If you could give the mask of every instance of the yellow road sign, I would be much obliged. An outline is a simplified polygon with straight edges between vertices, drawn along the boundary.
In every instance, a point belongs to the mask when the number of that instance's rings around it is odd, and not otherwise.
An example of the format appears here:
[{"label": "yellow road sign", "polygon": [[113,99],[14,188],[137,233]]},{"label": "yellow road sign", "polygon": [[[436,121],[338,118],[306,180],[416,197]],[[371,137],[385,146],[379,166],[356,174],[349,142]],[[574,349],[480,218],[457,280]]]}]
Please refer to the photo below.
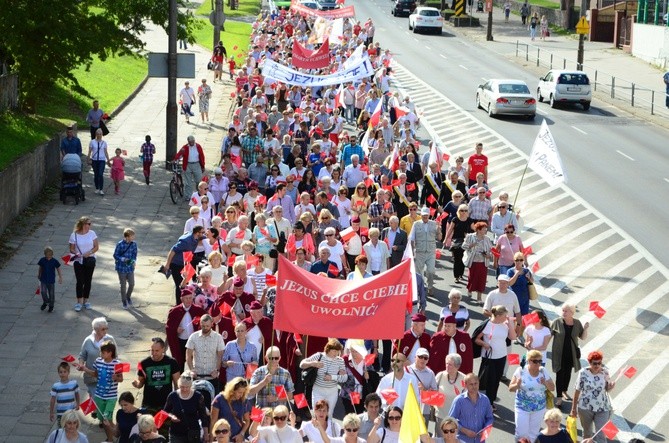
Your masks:
[{"label": "yellow road sign", "polygon": [[579,34],[588,34],[590,29],[589,23],[587,21],[585,17],[581,17],[579,21],[576,26],[576,33]]}]

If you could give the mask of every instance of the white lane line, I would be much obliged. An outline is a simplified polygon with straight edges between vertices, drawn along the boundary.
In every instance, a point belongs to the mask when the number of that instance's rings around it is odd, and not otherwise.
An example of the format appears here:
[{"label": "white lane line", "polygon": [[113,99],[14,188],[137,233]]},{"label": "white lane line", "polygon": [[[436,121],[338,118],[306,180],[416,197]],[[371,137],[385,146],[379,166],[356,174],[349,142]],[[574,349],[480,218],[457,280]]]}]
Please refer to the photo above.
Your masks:
[{"label": "white lane line", "polygon": [[409,32],[405,30],[404,32],[408,35],[411,34]]},{"label": "white lane line", "polygon": [[632,161],[635,161],[634,158],[633,158],[619,150],[616,150],[617,153],[626,158]]},{"label": "white lane line", "polygon": [[542,109],[538,108],[536,109],[537,113],[544,115],[548,115],[550,114]]},{"label": "white lane line", "polygon": [[447,59],[447,57],[445,55],[441,54],[439,54],[441,58],[442,56],[443,59]]},{"label": "white lane line", "polygon": [[414,37],[413,39],[417,42],[418,42],[418,39]]},{"label": "white lane line", "polygon": [[489,81],[485,78],[481,77],[481,79],[485,82]]},{"label": "white lane line", "polygon": [[431,50],[431,48],[429,46],[425,45],[425,47],[427,50]]},{"label": "white lane line", "polygon": [[463,69],[468,70],[468,68],[462,65],[459,65],[459,67],[461,67]]},{"label": "white lane line", "polygon": [[669,183],[669,178],[664,178],[664,181],[668,183]]},{"label": "white lane line", "polygon": [[574,126],[571,126],[573,129],[577,131],[582,133],[582,134],[586,135],[588,134],[584,131]]}]

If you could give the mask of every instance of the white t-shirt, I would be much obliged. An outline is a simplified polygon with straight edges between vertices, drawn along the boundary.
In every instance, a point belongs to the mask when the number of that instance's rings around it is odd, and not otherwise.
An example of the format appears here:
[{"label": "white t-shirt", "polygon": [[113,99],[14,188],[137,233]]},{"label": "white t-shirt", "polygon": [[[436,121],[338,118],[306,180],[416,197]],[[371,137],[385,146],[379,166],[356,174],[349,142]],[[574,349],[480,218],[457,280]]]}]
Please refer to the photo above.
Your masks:
[{"label": "white t-shirt", "polygon": [[259,438],[266,443],[302,443],[303,440],[299,433],[299,431],[287,425],[280,429],[273,425],[272,426],[260,427],[258,429]]},{"label": "white t-shirt", "polygon": [[489,356],[487,350],[482,349],[482,356],[492,359],[499,359],[505,357],[507,354],[506,340],[508,337],[509,330],[507,325],[503,323],[497,324],[490,321],[486,325],[483,331],[483,341],[491,346],[491,353]]},{"label": "white t-shirt", "polygon": [[337,241],[335,245],[333,246],[328,245],[327,240],[323,240],[319,245],[317,249],[318,250],[323,247],[327,247],[330,251],[330,255],[329,260],[335,263],[340,271],[343,269],[342,261],[340,256],[344,254],[344,250],[341,242]]},{"label": "white t-shirt", "polygon": [[[383,428],[379,428],[376,433],[380,441],[382,440],[385,443],[399,443],[399,431],[392,431],[388,429]],[[385,438],[383,437],[385,432]]]},{"label": "white t-shirt", "polygon": [[[315,427],[311,421],[303,422],[300,430],[304,436],[308,437],[309,442],[322,443],[323,439],[321,438],[320,431]],[[341,433],[341,427],[335,421],[330,419],[328,422],[327,429],[325,430],[328,437],[338,437]]]},{"label": "white t-shirt", "polygon": [[[538,347],[543,345],[545,338],[551,336],[551,332],[550,328],[543,326],[539,329],[536,328],[534,324],[528,326],[525,330],[524,334],[529,337],[532,337],[532,347]],[[547,358],[547,349],[542,351],[542,359],[546,364]]]},{"label": "white t-shirt", "polygon": [[[74,250],[76,255],[83,255],[91,251],[94,247],[94,242],[97,238],[96,232],[90,230],[85,234],[78,234],[74,232],[70,235],[69,242],[70,244],[75,245]],[[91,254],[92,257],[95,257],[95,254]]]}]

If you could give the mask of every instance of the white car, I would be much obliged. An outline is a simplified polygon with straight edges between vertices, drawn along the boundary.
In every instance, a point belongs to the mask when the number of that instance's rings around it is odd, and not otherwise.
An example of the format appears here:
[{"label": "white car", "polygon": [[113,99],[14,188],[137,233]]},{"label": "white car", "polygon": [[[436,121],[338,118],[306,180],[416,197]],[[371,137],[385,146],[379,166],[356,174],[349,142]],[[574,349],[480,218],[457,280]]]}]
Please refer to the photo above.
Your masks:
[{"label": "white car", "polygon": [[586,73],[582,71],[554,70],[550,70],[545,76],[540,78],[537,90],[537,98],[540,103],[544,98],[548,99],[551,107],[554,108],[563,103],[580,103],[586,111],[590,108],[592,97],[591,85],[588,77]]},{"label": "white car", "polygon": [[431,31],[439,35],[442,33],[443,23],[443,18],[437,8],[429,7],[417,7],[409,17],[409,30],[413,30],[414,33],[418,33],[421,30]]},{"label": "white car", "polygon": [[525,116],[529,119],[534,119],[536,112],[536,101],[526,83],[520,80],[504,79],[492,79],[478,86],[476,97],[476,102],[477,108],[481,108],[487,111],[490,117],[497,115],[520,115]]}]

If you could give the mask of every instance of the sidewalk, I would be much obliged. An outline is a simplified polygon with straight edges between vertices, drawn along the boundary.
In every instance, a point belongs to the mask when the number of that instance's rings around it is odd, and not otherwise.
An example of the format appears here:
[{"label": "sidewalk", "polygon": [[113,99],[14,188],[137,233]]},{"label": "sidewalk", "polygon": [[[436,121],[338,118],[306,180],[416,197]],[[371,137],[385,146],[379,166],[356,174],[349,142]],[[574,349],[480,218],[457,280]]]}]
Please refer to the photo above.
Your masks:
[{"label": "sidewalk", "polygon": [[[665,86],[662,79],[663,71],[614,47],[612,43],[586,41],[584,43],[584,69],[589,75],[592,85],[595,81],[595,71],[597,71],[597,89],[594,95],[595,100],[609,103],[644,119],[650,119],[653,123],[668,126],[669,112],[664,103]],[[480,19],[481,28],[456,28],[449,24],[444,27],[446,32],[460,35],[475,41],[510,59],[514,63],[519,64],[543,76],[550,68],[551,54],[553,55],[553,69],[563,69],[563,59],[566,59],[566,69],[576,69],[578,38],[573,35],[562,36],[554,33],[544,41],[537,38],[532,42],[526,25],[523,27],[520,16],[512,13],[508,23],[504,23],[504,13],[500,7],[495,7],[493,14],[493,42],[486,42],[486,33],[488,18],[488,13],[474,13],[473,16]],[[650,91],[655,91],[655,116],[650,113]],[[634,109],[630,104],[631,82],[634,83],[636,96]],[[611,99],[611,76],[615,77],[616,97]],[[539,50],[541,66],[537,67],[537,54]],[[520,55],[516,57],[516,44]],[[527,55],[530,61],[526,61],[526,50],[528,44]]]},{"label": "sidewalk", "polygon": [[[94,195],[92,173],[86,173],[84,178],[87,200],[78,205],[56,202],[34,234],[29,237],[18,234],[15,243],[19,245],[16,254],[4,269],[0,270],[0,358],[0,442],[17,443],[41,443],[53,428],[49,421],[49,389],[58,378],[56,367],[66,354],[78,355],[82,341],[91,331],[91,319],[104,315],[110,323],[109,333],[117,340],[120,361],[130,361],[133,370],[119,387],[119,393],[128,390],[137,397],[138,391],[131,386],[136,362],[147,356],[151,337],[164,335],[164,320],[173,301],[173,282],[156,272],[189,216],[187,204],[174,205],[169,198],[168,183],[171,176],[163,167],[165,156],[165,116],[167,80],[152,78],[129,104],[109,125],[111,133],[106,138],[112,155],[115,148],[127,149],[125,181],[121,184],[122,194],[115,196],[107,167],[105,178],[105,196]],[[69,236],[76,220],[83,215],[91,217],[100,244],[91,297],[92,310],[77,313],[73,310],[75,281],[72,267],[62,265],[63,285],[56,285],[56,303],[54,312],[40,311],[41,297],[35,294],[37,265],[46,245],[52,246],[57,258],[67,253]],[[210,104],[211,125],[196,123],[188,126],[180,115],[178,130],[178,146],[185,144],[187,135],[193,134],[205,150],[206,164],[209,172],[220,157],[219,145],[229,118],[231,83],[213,83],[213,72],[205,70],[210,53],[195,46],[187,50],[196,54],[196,79],[189,79],[195,89],[205,77],[214,91]],[[135,229],[139,252],[136,269],[135,310],[122,310],[112,252],[126,226]],[[138,156],[140,146],[146,134],[150,134],[157,148],[150,186],[145,184]],[[167,36],[161,28],[152,28],[145,36],[148,51],[163,52],[167,51]],[[88,416],[83,421],[82,431],[87,434],[91,443],[105,440],[104,435]],[[72,368],[71,375],[79,381],[82,400],[88,398],[80,374]],[[82,129],[78,134],[84,144],[88,144],[88,132]],[[185,79],[180,79],[178,85],[180,91]],[[190,121],[199,122],[199,113]]]}]

